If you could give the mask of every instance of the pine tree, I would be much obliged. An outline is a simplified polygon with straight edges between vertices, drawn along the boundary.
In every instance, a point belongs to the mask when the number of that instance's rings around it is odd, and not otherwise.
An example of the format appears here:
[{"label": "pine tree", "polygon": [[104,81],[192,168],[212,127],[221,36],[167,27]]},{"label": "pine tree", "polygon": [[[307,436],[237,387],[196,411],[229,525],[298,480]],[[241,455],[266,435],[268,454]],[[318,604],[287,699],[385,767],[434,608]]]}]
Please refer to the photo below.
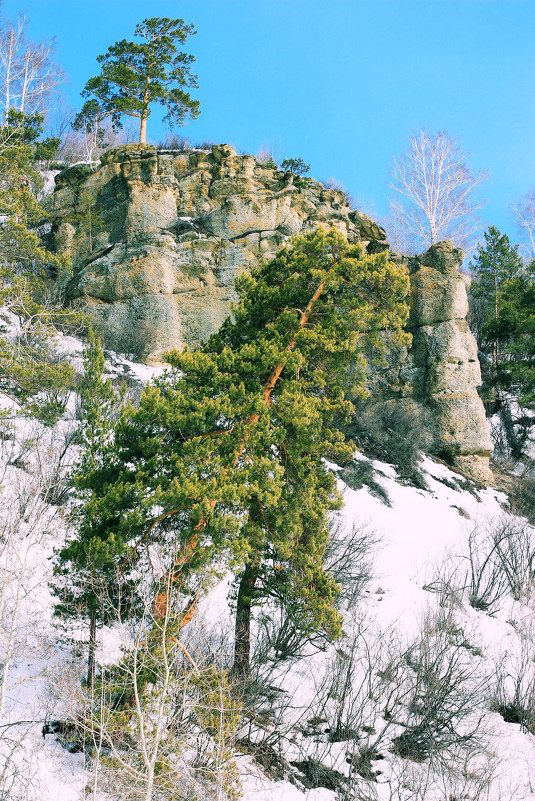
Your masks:
[{"label": "pine tree", "polygon": [[499,299],[499,314],[497,320],[490,320],[486,327],[487,336],[500,342],[500,357],[496,370],[495,382],[500,394],[500,407],[499,412],[511,454],[514,459],[519,459],[523,456],[533,428],[533,412],[535,405],[535,276],[530,268],[507,279],[500,286]]},{"label": "pine tree", "polygon": [[[339,430],[353,408],[350,398],[364,392],[367,360],[381,360],[387,338],[406,342],[402,329],[407,313],[408,279],[403,269],[388,261],[385,254],[367,256],[336,232],[319,230],[293,240],[273,261],[236,280],[240,303],[220,331],[197,351],[172,352],[168,357],[173,369],[145,389],[139,408],[122,416],[102,467],[88,473],[82,483],[92,493],[92,516],[98,529],[128,544],[130,551],[124,561],[137,559],[137,569],[157,572],[165,568],[183,592],[199,586],[199,575],[225,557],[238,574],[234,671],[246,675],[249,665],[251,607],[265,598],[274,597],[290,608],[301,631],[322,630],[334,637],[340,633],[341,619],[333,604],[338,588],[321,563],[328,536],[328,512],[339,507],[342,501],[324,458],[347,460],[353,451]],[[159,593],[154,606],[166,610],[167,595]],[[191,608],[184,613],[184,623],[192,613]]]},{"label": "pine tree", "polygon": [[82,95],[88,99],[75,121],[75,127],[86,127],[95,119],[99,121],[110,115],[115,128],[121,128],[121,117],[125,115],[140,119],[140,142],[146,142],[146,124],[151,112],[151,106],[156,103],[165,107],[167,112],[164,118],[170,125],[183,123],[186,118],[195,118],[199,112],[199,103],[191,98],[186,89],[197,86],[196,78],[189,69],[195,57],[178,50],[178,44],[183,44],[188,36],[196,33],[193,26],[186,24],[182,19],[150,18],[137,25],[134,34],[143,41],[139,42],[120,41],[109,47],[106,53],[96,58],[101,67],[101,73],[87,82]]},{"label": "pine tree", "polygon": [[475,277],[471,290],[471,295],[475,298],[481,299],[483,308],[483,323],[481,329],[482,339],[480,343],[486,353],[492,349],[493,368],[497,368],[500,356],[499,351],[499,342],[496,338],[490,341],[484,337],[484,331],[488,332],[488,324],[492,321],[497,321],[499,316],[499,301],[500,289],[504,281],[518,274],[522,267],[522,260],[518,253],[518,245],[511,246],[508,236],[502,233],[494,226],[490,226],[488,232],[484,233],[485,245],[479,247],[474,260],[470,262],[470,267]]},{"label": "pine tree", "polygon": [[[535,364],[534,324],[531,309],[535,298],[533,276],[529,270],[525,270],[518,252],[518,245],[512,246],[506,234],[501,234],[496,227],[490,226],[485,236],[485,247],[480,247],[475,260],[471,265],[475,276],[471,289],[471,295],[479,304],[480,317],[478,342],[480,350],[487,359],[482,360],[483,387],[482,394],[488,410],[500,416],[511,455],[516,459],[521,457],[532,427],[531,414],[526,414],[525,409],[534,402]],[[517,402],[514,407],[511,403],[512,394]]]},{"label": "pine tree", "polygon": [[88,190],[83,190],[75,200],[74,211],[68,221],[72,223],[76,229],[77,237],[86,241],[86,251],[91,255],[93,252],[96,236],[104,227],[104,220],[98,209],[92,193]]},{"label": "pine tree", "polygon": [[54,593],[59,599],[54,614],[62,617],[87,619],[89,623],[88,681],[93,682],[97,639],[97,626],[115,618],[117,608],[130,604],[130,586],[121,573],[119,560],[126,552],[125,541],[109,532],[102,536],[94,513],[91,492],[86,489],[85,476],[104,467],[104,452],[110,441],[124,398],[124,389],[116,394],[110,380],[102,378],[105,361],[99,339],[90,327],[84,354],[84,376],[78,388],[81,414],[81,420],[75,440],[80,450],[71,476],[78,502],[71,516],[75,530],[64,546],[56,554]]},{"label": "pine tree", "polygon": [[36,200],[36,191],[40,185],[40,178],[33,165],[45,149],[55,146],[52,140],[40,140],[43,118],[39,113],[29,116],[11,109],[0,131],[0,259],[0,305],[19,319],[10,326],[0,327],[0,392],[19,405],[40,416],[46,422],[53,422],[63,407],[66,392],[72,384],[74,371],[67,363],[58,361],[54,346],[58,325],[72,325],[80,321],[80,316],[62,308],[58,296],[46,299],[45,284],[53,276],[58,278],[67,274],[71,268],[68,259],[51,254],[41,244],[35,227],[42,222],[43,214]]},{"label": "pine tree", "polygon": [[310,171],[310,165],[305,163],[304,159],[301,157],[296,158],[292,158],[284,159],[281,163],[281,168],[284,170],[293,172],[296,176],[300,177],[305,175],[306,173]]}]

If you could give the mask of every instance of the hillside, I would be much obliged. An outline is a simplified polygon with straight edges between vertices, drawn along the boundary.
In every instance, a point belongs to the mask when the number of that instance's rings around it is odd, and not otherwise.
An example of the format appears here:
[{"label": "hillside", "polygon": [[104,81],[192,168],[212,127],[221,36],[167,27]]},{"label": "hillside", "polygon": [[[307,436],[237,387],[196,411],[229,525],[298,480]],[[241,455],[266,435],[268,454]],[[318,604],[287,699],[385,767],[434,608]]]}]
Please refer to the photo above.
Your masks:
[{"label": "hillside", "polygon": [[[508,514],[506,496],[476,485],[426,457],[420,465],[428,490],[402,485],[392,466],[357,455],[353,471],[345,467],[344,502],[327,559],[342,586],[343,637],[334,644],[316,637],[312,642],[296,641],[271,607],[260,608],[255,628],[254,705],[247,711],[250,696],[244,698],[244,715],[233,739],[232,749],[246,801],[325,801],[338,798],[442,801],[446,798],[522,801],[535,798],[535,748],[533,714],[533,529],[522,519]],[[77,676],[82,666],[76,640],[86,638],[85,629],[70,628],[70,634],[52,618],[52,599],[46,583],[51,579],[51,554],[65,536],[64,506],[52,503],[70,459],[58,460],[76,424],[74,396],[63,419],[51,430],[15,417],[4,423],[2,497],[5,524],[2,557],[5,627],[13,632],[13,651],[3,715],[3,748],[11,751],[4,776],[13,781],[13,793],[25,786],[29,797],[48,801],[76,799],[91,786],[94,762],[77,753],[76,736],[68,727],[54,734],[54,721],[75,720]],[[222,663],[228,660],[231,628],[227,598],[228,581],[223,579],[202,602],[188,641],[202,636]],[[103,664],[115,659],[126,630],[117,624],[103,633],[97,659]],[[105,366],[109,375],[147,378],[147,368],[115,358]],[[24,494],[34,500],[17,519],[14,499]],[[63,344],[79,362],[81,345],[67,338]],[[489,539],[500,534],[503,550],[489,555]],[[505,556],[514,560],[515,571],[505,571]],[[213,790],[202,798],[223,798],[225,792]],[[16,621],[13,616],[17,596],[21,600]]]}]

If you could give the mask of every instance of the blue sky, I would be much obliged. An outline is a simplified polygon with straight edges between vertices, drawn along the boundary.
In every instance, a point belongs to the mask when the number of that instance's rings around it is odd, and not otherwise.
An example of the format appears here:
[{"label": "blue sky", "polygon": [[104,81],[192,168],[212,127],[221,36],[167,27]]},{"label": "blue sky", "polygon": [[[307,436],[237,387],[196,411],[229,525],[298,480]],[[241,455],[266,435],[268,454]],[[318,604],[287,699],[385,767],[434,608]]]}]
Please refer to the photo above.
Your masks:
[{"label": "blue sky", "polygon": [[[65,92],[71,105],[80,107],[80,92],[88,78],[99,72],[95,57],[120,38],[132,39],[136,23],[149,16],[181,17],[199,30],[184,48],[196,56],[201,116],[179,131],[194,140],[230,142],[240,150],[256,153],[261,145],[271,146],[284,157],[303,156],[315,178],[336,177],[364,208],[385,214],[388,176],[393,156],[403,151],[408,135],[424,127],[431,131],[446,130],[460,138],[473,170],[488,170],[491,178],[482,191],[488,202],[483,211],[484,219],[515,236],[508,206],[535,185],[535,0],[495,0],[293,0],[131,0],[3,0],[4,15],[11,19],[24,10],[30,20],[29,32],[33,39],[57,38],[57,58],[71,78]],[[149,119],[148,138],[156,141],[163,133],[157,119]]]}]

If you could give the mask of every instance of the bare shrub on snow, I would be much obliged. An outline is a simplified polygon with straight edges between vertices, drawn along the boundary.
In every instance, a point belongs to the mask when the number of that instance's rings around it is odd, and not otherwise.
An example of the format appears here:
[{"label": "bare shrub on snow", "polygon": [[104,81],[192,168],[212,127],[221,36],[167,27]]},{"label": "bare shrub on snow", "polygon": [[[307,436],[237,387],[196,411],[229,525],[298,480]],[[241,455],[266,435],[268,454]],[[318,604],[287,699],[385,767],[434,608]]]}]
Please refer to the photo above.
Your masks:
[{"label": "bare shrub on snow", "polygon": [[516,652],[504,654],[495,665],[493,682],[490,694],[490,706],[491,710],[499,713],[507,723],[515,723],[520,725],[523,730],[535,735],[535,649],[533,643],[534,625],[530,618],[530,626],[517,626],[517,632],[519,636],[519,648]]},{"label": "bare shrub on snow", "polygon": [[339,604],[349,609],[353,608],[359,600],[372,576],[374,554],[379,542],[379,538],[373,527],[367,524],[353,525],[349,531],[345,528],[341,518],[335,517],[332,523],[329,540],[324,555],[324,565],[340,587],[340,591],[337,597]]},{"label": "bare shrub on snow", "polygon": [[[499,762],[496,756],[487,751],[471,754],[460,759],[458,763],[450,765],[441,765],[439,770],[431,763],[418,764],[405,761],[397,763],[387,781],[389,792],[381,797],[390,801],[441,801],[445,799],[452,801],[490,801],[494,798],[493,791],[493,783],[497,776]],[[500,790],[500,801],[513,801],[515,794]],[[367,796],[358,796],[358,801],[369,801]]]},{"label": "bare shrub on snow", "polygon": [[517,601],[527,602],[533,593],[535,570],[535,531],[527,522],[509,515],[504,515],[499,519],[477,524],[468,532],[466,552],[462,555],[449,557],[438,570],[433,580],[423,588],[456,598],[460,604],[465,596],[473,608],[495,615],[502,607],[508,595]]},{"label": "bare shrub on snow", "polygon": [[[337,516],[332,521],[329,539],[324,555],[324,565],[340,587],[337,602],[338,608],[353,609],[358,602],[372,576],[373,556],[379,540],[373,528],[369,524],[353,525],[348,531],[341,517]],[[285,608],[280,604],[268,608],[258,619],[258,633],[253,656],[253,663],[257,666],[271,662],[275,663],[300,658],[315,649],[323,649],[327,647],[327,640],[321,632],[305,636],[294,624],[291,610]]]},{"label": "bare shrub on snow", "polygon": [[0,440],[0,583],[0,721],[6,710],[10,693],[10,673],[23,661],[27,661],[30,653],[41,653],[46,644],[40,634],[42,628],[39,624],[40,609],[35,600],[46,581],[42,563],[42,551],[61,525],[61,516],[56,507],[49,504],[49,499],[63,479],[65,468],[64,460],[65,452],[52,431],[29,421],[11,420],[5,416],[2,421],[3,435]]},{"label": "bare shrub on snow", "polygon": [[46,672],[53,646],[43,626],[43,616],[46,600],[46,560],[43,556],[62,527],[62,513],[49,502],[55,498],[65,476],[68,458],[65,442],[61,434],[6,410],[0,417],[0,798],[12,801],[33,797],[38,791],[36,776],[40,735],[33,720],[43,714],[41,698],[28,708],[25,685],[33,684]]},{"label": "bare shrub on snow", "polygon": [[98,799],[103,791],[121,801],[153,801],[164,798],[168,801],[221,801],[237,797],[237,776],[232,757],[234,734],[239,721],[240,703],[233,697],[228,673],[218,662],[204,641],[199,639],[200,627],[188,637],[182,631],[184,599],[180,598],[180,589],[169,582],[166,589],[168,601],[163,614],[154,606],[152,593],[148,592],[142,613],[136,620],[119,626],[119,616],[115,631],[122,634],[121,657],[113,664],[102,668],[92,684],[81,684],[74,670],[74,682],[60,690],[64,717],[50,731],[57,730],[64,743],[84,752],[91,762],[91,798]]},{"label": "bare shrub on snow", "polygon": [[[318,702],[314,708],[314,714],[325,734],[324,755],[329,753],[329,742],[345,742],[349,790],[346,798],[373,798],[373,782],[382,781],[380,761],[387,750],[403,760],[430,765],[439,777],[444,767],[459,770],[469,757],[484,752],[486,736],[482,721],[488,681],[480,676],[479,657],[470,649],[451,609],[439,607],[425,616],[418,636],[407,644],[391,631],[371,639],[364,623],[336,649],[335,654],[326,667],[322,685],[318,687]],[[316,758],[320,747],[316,745]],[[359,786],[361,795],[355,794]]]}]

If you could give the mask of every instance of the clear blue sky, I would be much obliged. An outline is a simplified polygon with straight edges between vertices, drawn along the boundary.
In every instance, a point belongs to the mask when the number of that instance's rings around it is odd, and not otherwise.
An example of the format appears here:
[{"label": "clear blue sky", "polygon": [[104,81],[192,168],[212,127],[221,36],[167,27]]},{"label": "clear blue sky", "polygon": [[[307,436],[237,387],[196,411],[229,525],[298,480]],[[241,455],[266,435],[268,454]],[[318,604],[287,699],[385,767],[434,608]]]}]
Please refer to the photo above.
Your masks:
[{"label": "clear blue sky", "polygon": [[[3,0],[4,15],[11,19],[24,10],[29,18],[32,39],[57,38],[57,58],[71,78],[66,90],[70,104],[80,107],[80,93],[87,79],[99,71],[95,58],[120,38],[132,39],[136,23],[149,16],[181,17],[199,30],[184,49],[195,55],[202,115],[180,131],[194,140],[228,141],[241,150],[255,153],[262,144],[274,145],[285,156],[301,156],[312,165],[311,174],[318,178],[336,177],[365,209],[374,206],[380,215],[386,211],[387,176],[393,156],[403,151],[408,135],[424,126],[431,131],[446,130],[460,138],[474,170],[488,169],[491,179],[482,191],[488,201],[483,213],[485,220],[514,235],[508,205],[535,185],[535,0],[489,0],[182,0]],[[150,119],[148,137],[154,140],[163,134],[157,121]]]}]

